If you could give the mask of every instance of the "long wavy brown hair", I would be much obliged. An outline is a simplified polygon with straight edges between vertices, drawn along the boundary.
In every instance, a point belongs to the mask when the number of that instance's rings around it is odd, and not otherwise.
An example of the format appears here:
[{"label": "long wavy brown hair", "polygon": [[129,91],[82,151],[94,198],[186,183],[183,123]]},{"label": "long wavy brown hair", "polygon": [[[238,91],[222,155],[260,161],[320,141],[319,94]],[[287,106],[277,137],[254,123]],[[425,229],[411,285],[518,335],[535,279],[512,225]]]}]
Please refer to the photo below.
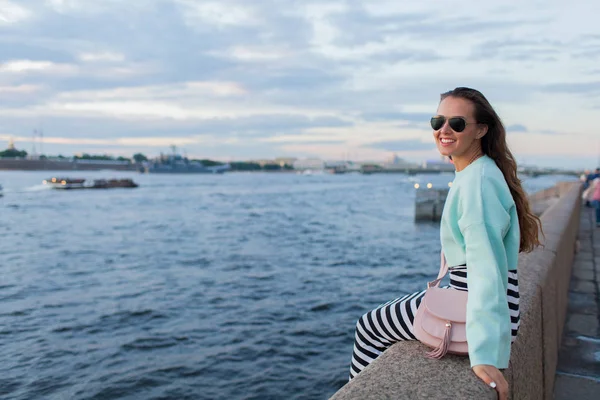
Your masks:
[{"label": "long wavy brown hair", "polygon": [[520,252],[529,252],[540,245],[539,234],[541,227],[541,221],[532,211],[526,194],[517,175],[517,163],[506,142],[506,133],[503,123],[489,102],[482,93],[474,89],[462,87],[441,94],[441,100],[450,97],[460,98],[470,101],[475,107],[475,118],[477,123],[488,125],[488,130],[481,140],[482,149],[485,154],[494,160],[504,176],[516,205],[520,229]]}]

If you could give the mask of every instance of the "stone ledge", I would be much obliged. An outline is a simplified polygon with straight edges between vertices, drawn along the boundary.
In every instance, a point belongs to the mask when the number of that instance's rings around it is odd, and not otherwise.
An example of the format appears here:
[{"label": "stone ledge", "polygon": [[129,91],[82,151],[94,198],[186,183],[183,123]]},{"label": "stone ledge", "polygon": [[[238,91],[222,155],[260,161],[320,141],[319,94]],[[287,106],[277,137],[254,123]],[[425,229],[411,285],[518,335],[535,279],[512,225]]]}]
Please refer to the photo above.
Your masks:
[{"label": "stone ledge", "polygon": [[333,396],[331,400],[351,399],[372,400],[395,399],[471,399],[475,400],[496,399],[495,391],[485,385],[470,371],[468,358],[449,355],[441,360],[432,360],[425,357],[428,348],[416,341],[396,343],[386,351],[341,390]]},{"label": "stone ledge", "polygon": [[[519,284],[522,316],[519,336],[513,345],[509,368],[504,372],[511,385],[511,399],[543,399],[552,397],[558,354],[568,301],[567,296],[580,220],[580,182],[557,185],[561,197],[542,214],[541,219],[546,234],[545,247],[528,254],[521,254],[519,258]],[[394,345],[333,396],[332,400],[367,399],[496,399],[496,394],[476,378],[471,371],[467,357],[448,356],[442,360],[431,360],[424,357],[426,347],[417,342],[402,342]]]}]

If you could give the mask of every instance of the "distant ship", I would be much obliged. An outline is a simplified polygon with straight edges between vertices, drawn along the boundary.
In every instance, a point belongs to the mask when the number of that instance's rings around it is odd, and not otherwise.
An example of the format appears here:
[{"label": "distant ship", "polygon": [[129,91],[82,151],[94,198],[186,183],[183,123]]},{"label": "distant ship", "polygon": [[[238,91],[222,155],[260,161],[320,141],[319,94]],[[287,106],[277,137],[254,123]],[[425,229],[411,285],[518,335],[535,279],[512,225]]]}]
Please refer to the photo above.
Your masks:
[{"label": "distant ship", "polygon": [[177,154],[171,155],[162,155],[158,158],[144,163],[140,170],[143,173],[193,173],[197,174],[201,173],[208,174],[220,174],[226,172],[231,168],[229,164],[210,166],[206,166],[202,163],[198,161],[192,161],[187,158]]}]

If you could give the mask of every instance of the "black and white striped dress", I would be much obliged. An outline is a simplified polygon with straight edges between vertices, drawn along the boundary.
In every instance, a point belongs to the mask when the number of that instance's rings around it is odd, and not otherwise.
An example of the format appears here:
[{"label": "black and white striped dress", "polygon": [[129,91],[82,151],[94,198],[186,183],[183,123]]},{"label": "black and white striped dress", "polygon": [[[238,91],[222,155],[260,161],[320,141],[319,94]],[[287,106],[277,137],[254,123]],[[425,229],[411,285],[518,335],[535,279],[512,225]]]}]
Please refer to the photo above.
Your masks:
[{"label": "black and white striped dress", "polygon": [[[375,309],[364,314],[356,323],[355,340],[350,371],[350,380],[353,378],[382,353],[393,344],[399,341],[410,340],[416,340],[413,331],[414,316],[426,290],[410,294],[383,304]],[[512,342],[516,338],[520,324],[519,301],[518,278],[516,270],[508,271],[507,299],[511,318]],[[467,290],[467,266],[459,266],[450,269],[450,285],[445,287],[452,287],[459,290]]]}]

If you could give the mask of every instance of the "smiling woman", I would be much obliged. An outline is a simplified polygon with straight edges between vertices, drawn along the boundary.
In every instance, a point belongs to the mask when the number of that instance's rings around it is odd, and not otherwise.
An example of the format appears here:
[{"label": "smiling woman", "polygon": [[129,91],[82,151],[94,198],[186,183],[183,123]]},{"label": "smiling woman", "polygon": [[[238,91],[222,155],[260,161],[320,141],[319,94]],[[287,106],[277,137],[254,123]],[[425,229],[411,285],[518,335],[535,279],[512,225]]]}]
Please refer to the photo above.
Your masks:
[{"label": "smiling woman", "polygon": [[[530,251],[538,244],[539,219],[531,213],[524,191],[516,174],[517,166],[507,146],[505,130],[500,119],[483,94],[473,89],[458,88],[443,94],[436,115],[431,120],[434,140],[441,155],[452,157],[456,170],[456,176],[445,203],[441,224],[442,263],[438,279],[428,284],[428,289],[392,300],[363,315],[356,324],[355,343],[350,372],[351,380],[384,351],[396,342],[417,339],[436,348],[426,355],[433,358],[441,358],[448,352],[468,354],[473,372],[498,393],[501,400],[507,398],[508,384],[500,370],[508,367],[511,345],[517,336],[520,323],[517,260],[519,251]],[[438,291],[439,281],[448,273],[450,269],[450,286]],[[434,314],[431,310],[436,300],[438,305]],[[452,301],[439,302],[446,298]]]},{"label": "smiling woman", "polygon": [[[458,173],[479,157],[486,156],[493,159],[510,191],[511,196],[514,200],[518,215],[521,234],[519,251],[531,251],[535,246],[539,245],[538,234],[539,219],[531,212],[527,198],[517,174],[517,165],[514,157],[508,147],[506,140],[506,132],[502,121],[484,95],[474,89],[464,88],[457,88],[441,95],[441,100],[438,110],[438,116],[448,118],[448,123],[440,125],[432,120],[433,135],[440,153],[451,157]],[[463,120],[457,125],[452,126],[452,119]],[[458,116],[453,119],[450,115]]]}]

